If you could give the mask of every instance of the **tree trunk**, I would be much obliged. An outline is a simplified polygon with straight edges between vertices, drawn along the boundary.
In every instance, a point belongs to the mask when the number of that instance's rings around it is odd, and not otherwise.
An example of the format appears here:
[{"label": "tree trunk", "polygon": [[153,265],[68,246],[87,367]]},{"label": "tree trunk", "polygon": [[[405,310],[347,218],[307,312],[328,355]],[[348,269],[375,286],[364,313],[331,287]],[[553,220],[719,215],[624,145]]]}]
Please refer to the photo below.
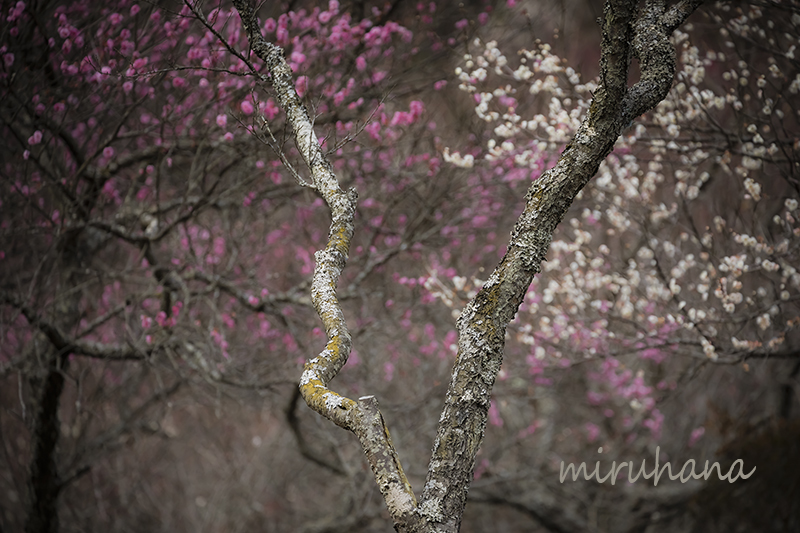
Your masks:
[{"label": "tree trunk", "polygon": [[[283,57],[283,50],[264,39],[250,0],[234,0],[253,52],[266,63],[280,107],[285,111],[299,150],[311,172],[312,186],[326,200],[332,216],[327,247],[316,254],[316,267],[312,283],[312,300],[329,339],[325,350],[306,364],[300,383],[301,393],[310,407],[338,425],[355,433],[362,445],[397,531],[407,533],[431,532],[454,533],[459,531],[477,454],[483,439],[493,384],[501,368],[506,328],[515,315],[535,274],[539,272],[555,230],[580,190],[590,181],[626,126],[667,97],[676,70],[676,53],[668,38],[703,0],[680,0],[667,9],[665,0],[647,0],[640,10],[638,0],[606,0],[602,25],[600,84],[588,113],[572,141],[565,148],[556,165],[533,182],[526,196],[526,206],[512,231],[507,253],[477,295],[466,305],[458,321],[458,354],[441,416],[424,489],[419,502],[411,490],[374,397],[370,396],[353,401],[327,387],[346,362],[353,344],[335,291],[350,250],[357,193],[341,190],[331,165],[322,151],[306,109],[296,92],[291,70]],[[640,80],[630,88],[626,83],[632,58],[639,59]]]},{"label": "tree trunk", "polygon": [[29,503],[25,529],[26,533],[56,533],[59,528],[57,505],[61,482],[55,460],[55,455],[60,433],[59,409],[61,396],[64,386],[64,371],[68,361],[65,355],[53,354],[48,357],[48,363],[44,377],[39,384],[32,384],[37,397],[37,403],[34,421],[32,442],[33,452],[29,468]]}]

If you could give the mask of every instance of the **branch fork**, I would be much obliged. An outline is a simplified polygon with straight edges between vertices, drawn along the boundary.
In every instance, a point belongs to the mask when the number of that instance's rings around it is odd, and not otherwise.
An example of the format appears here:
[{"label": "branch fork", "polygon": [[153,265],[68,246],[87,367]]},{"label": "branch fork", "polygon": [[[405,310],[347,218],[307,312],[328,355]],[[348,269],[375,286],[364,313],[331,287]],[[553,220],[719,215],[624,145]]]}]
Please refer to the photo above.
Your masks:
[{"label": "branch fork", "polygon": [[[311,288],[312,301],[324,325],[329,340],[324,350],[305,365],[300,384],[301,394],[311,408],[358,437],[398,532],[458,532],[487,420],[491,390],[501,366],[506,328],[516,313],[535,274],[539,272],[555,229],[576,196],[596,173],[601,162],[610,153],[623,128],[665,98],[674,80],[676,55],[668,37],[701,4],[702,0],[680,0],[667,10],[665,0],[647,0],[639,12],[637,0],[608,0],[603,11],[601,54],[601,87],[596,91],[588,115],[554,167],[533,183],[526,196],[526,205],[511,234],[508,251],[477,295],[467,304],[458,321],[458,354],[442,413],[422,496],[419,504],[404,473],[375,397],[367,396],[355,401],[330,390],[327,386],[346,362],[353,344],[335,290],[348,256],[357,197],[355,190],[342,191],[316,136],[308,113],[296,93],[290,69],[280,48],[264,40],[249,0],[232,1],[239,12],[252,49],[267,65],[277,97],[295,134],[297,145],[311,173],[313,185],[329,206],[332,216],[327,247],[315,253],[316,265]],[[632,57],[640,60],[641,79],[629,89],[626,82]]]}]

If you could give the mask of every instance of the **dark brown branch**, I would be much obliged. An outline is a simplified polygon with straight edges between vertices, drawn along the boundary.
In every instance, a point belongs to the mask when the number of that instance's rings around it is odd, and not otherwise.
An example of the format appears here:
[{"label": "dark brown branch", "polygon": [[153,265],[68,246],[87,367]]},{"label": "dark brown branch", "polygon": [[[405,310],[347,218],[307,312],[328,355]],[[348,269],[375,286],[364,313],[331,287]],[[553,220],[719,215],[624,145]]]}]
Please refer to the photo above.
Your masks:
[{"label": "dark brown branch", "polygon": [[25,529],[26,533],[53,533],[59,530],[59,518],[57,510],[58,496],[62,486],[61,480],[55,460],[55,453],[60,437],[60,426],[59,413],[60,399],[65,383],[64,372],[68,362],[67,354],[49,353],[45,374],[37,391],[38,400],[35,414],[32,441],[33,452],[29,468],[29,501]]},{"label": "dark brown branch", "polygon": [[127,346],[72,339],[57,326],[43,319],[29,307],[13,296],[4,292],[0,292],[0,303],[5,303],[19,310],[25,316],[29,323],[41,331],[60,354],[66,354],[70,353],[94,358],[110,360],[145,360],[149,352]]}]

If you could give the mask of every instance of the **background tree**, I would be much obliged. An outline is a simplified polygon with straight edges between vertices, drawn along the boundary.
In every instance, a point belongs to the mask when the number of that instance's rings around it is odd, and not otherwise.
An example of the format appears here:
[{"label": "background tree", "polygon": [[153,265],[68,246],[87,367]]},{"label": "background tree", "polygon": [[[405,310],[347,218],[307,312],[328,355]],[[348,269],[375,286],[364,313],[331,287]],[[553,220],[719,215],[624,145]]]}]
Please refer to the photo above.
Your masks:
[{"label": "background tree", "polygon": [[[248,51],[247,35],[231,5],[191,5],[168,7],[3,4],[4,166],[2,188],[3,443],[5,455],[3,526],[18,530],[26,519],[30,530],[75,529],[386,530],[385,507],[353,441],[297,406],[300,365],[326,342],[312,306],[313,253],[325,246],[325,210],[308,184],[315,183],[278,108],[280,92],[260,76],[269,69]],[[779,444],[792,430],[796,349],[796,113],[797,67],[793,56],[797,6],[706,6],[673,40],[679,51],[677,84],[667,100],[624,132],[613,153],[567,214],[571,225],[558,231],[545,270],[528,292],[510,334],[491,406],[485,392],[471,407],[490,427],[476,466],[463,530],[537,526],[549,530],[686,526],[708,513],[724,529],[737,499],[731,494],[714,505],[692,486],[668,493],[638,483],[624,488],[555,482],[559,461],[592,461],[601,443],[605,459],[652,458],[656,444],[673,459],[751,456],[774,456],[757,467],[783,473],[796,451]],[[553,48],[533,41],[563,20],[559,7],[330,4],[327,9],[262,7],[258,30],[282,48],[325,154],[343,187],[360,193],[350,257],[338,295],[356,347],[334,387],[348,397],[377,394],[411,485],[421,492],[442,399],[458,341],[451,314],[472,298],[504,250],[527,186],[554,162],[600,91],[555,54],[566,53],[589,81],[600,43],[571,50],[562,25]],[[772,492],[753,489],[779,511],[773,529],[792,526],[791,485]],[[446,511],[459,510],[472,477],[468,456],[460,478]],[[421,496],[427,519],[439,520],[430,487]],[[755,436],[739,448],[719,448],[745,431]],[[674,504],[693,498],[702,510],[674,512]],[[505,58],[521,46],[528,48],[517,61]]]}]

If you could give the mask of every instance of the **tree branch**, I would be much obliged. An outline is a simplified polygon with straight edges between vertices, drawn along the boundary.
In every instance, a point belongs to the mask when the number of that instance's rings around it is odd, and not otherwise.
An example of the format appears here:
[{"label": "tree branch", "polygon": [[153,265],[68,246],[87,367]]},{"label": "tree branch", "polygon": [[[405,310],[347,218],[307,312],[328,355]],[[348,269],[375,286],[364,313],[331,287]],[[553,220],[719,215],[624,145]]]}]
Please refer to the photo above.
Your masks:
[{"label": "tree branch", "polygon": [[676,29],[681,26],[684,22],[703,2],[703,0],[681,0],[662,15],[660,22],[668,34],[670,34]]},{"label": "tree branch", "polygon": [[635,25],[633,39],[633,54],[638,58],[641,72],[639,81],[628,90],[623,99],[621,117],[624,124],[628,125],[639,116],[653,108],[666,97],[672,85],[676,70],[676,53],[669,39],[673,31],[681,23],[701,4],[703,0],[683,0],[665,13],[663,1],[648,0]]},{"label": "tree branch", "polygon": [[[637,0],[608,0],[604,12],[601,69],[602,85],[572,142],[566,147],[557,164],[532,184],[526,196],[526,205],[511,234],[508,251],[477,295],[466,305],[458,321],[458,355],[445,400],[422,498],[418,507],[373,396],[364,397],[357,402],[329,390],[328,384],[345,364],[351,348],[351,339],[336,294],[338,280],[346,261],[353,232],[353,218],[356,202],[355,190],[342,191],[321,148],[308,115],[295,90],[290,69],[283,57],[283,50],[262,38],[254,11],[247,0],[234,0],[253,50],[267,65],[277,97],[295,134],[299,152],[310,169],[314,188],[322,195],[332,212],[328,246],[315,254],[317,263],[312,283],[312,301],[325,326],[329,342],[321,355],[306,364],[299,389],[309,406],[338,425],[354,432],[359,438],[398,531],[421,531],[458,532],[477,453],[484,435],[492,387],[501,366],[507,325],[514,317],[535,274],[539,272],[554,231],[578,193],[595,174],[628,122],[660,103],[670,89],[675,74],[675,52],[669,41],[672,25],[681,22],[697,4],[691,1],[681,2],[666,14],[664,0],[648,0],[641,15],[636,19]],[[640,81],[628,90],[627,79],[631,55],[638,57],[643,71]]]},{"label": "tree branch", "polygon": [[107,360],[142,360],[146,358],[147,352],[127,346],[72,339],[57,326],[43,319],[30,308],[13,296],[5,292],[0,292],[0,303],[5,303],[17,309],[23,314],[30,324],[39,329],[48,339],[55,348],[62,354],[69,353]]},{"label": "tree branch", "polygon": [[[459,529],[477,453],[484,436],[492,386],[501,367],[506,328],[515,315],[535,274],[539,272],[556,227],[579,192],[597,172],[600,164],[611,151],[631,112],[637,116],[655,106],[668,92],[673,78],[675,53],[662,28],[654,28],[649,19],[658,9],[658,2],[649,1],[643,15],[634,23],[636,0],[608,0],[604,12],[601,72],[606,77],[574,139],[565,149],[556,165],[532,184],[526,196],[526,205],[512,232],[507,253],[479,292],[465,307],[458,321],[458,353],[439,426],[419,511],[439,531],[456,533]],[[632,25],[636,28],[639,56],[645,58],[642,81],[628,91],[621,105],[619,98],[627,84],[629,57],[628,40]],[[659,62],[671,64],[673,69],[660,67]],[[644,33],[651,30],[657,33],[649,38]]]},{"label": "tree branch", "polygon": [[336,293],[338,281],[346,262],[353,233],[357,194],[354,189],[342,191],[330,163],[323,153],[308,113],[296,92],[290,68],[284,58],[282,49],[266,41],[261,34],[256,16],[248,0],[234,0],[234,4],[240,15],[252,49],[267,65],[277,97],[278,103],[285,113],[294,132],[298,150],[310,170],[313,186],[327,203],[332,215],[327,247],[315,253],[316,264],[311,287],[312,302],[323,323],[329,340],[325,349],[317,357],[306,363],[300,382],[300,391],[307,404],[313,409],[338,425],[354,432],[360,441],[394,522],[402,529],[422,532],[424,524],[415,512],[416,500],[401,465],[384,420],[378,409],[377,400],[371,396],[361,398],[356,402],[329,389],[328,385],[345,364],[350,353],[352,341]]}]

